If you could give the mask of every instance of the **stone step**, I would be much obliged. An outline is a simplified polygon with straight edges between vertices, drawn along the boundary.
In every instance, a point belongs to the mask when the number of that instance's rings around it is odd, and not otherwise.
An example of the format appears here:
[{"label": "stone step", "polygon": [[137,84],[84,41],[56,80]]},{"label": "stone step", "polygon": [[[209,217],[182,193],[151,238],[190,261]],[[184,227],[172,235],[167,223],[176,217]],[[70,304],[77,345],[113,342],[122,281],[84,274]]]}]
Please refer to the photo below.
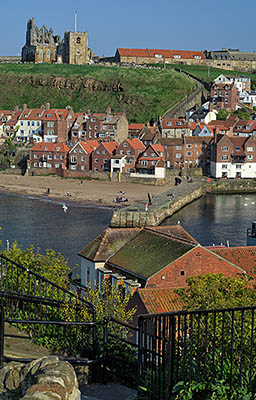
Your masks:
[{"label": "stone step", "polygon": [[114,383],[109,383],[105,385],[101,384],[97,384],[89,385],[83,389],[83,391],[81,394],[81,400],[133,400],[137,399],[137,391],[128,387]]}]

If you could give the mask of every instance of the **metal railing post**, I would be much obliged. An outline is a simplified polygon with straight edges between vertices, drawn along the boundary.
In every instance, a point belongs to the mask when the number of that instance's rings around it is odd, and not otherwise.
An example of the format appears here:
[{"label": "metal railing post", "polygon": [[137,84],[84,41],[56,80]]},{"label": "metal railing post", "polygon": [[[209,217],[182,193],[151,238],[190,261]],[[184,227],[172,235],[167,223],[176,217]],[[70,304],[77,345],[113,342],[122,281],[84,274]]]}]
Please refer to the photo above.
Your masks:
[{"label": "metal railing post", "polygon": [[4,351],[4,327],[5,317],[3,308],[0,312],[0,368],[3,367]]},{"label": "metal railing post", "polygon": [[103,383],[106,384],[107,382],[106,376],[107,374],[107,363],[108,353],[108,349],[107,336],[108,338],[107,332],[109,319],[108,318],[104,318],[104,326],[103,343]]}]

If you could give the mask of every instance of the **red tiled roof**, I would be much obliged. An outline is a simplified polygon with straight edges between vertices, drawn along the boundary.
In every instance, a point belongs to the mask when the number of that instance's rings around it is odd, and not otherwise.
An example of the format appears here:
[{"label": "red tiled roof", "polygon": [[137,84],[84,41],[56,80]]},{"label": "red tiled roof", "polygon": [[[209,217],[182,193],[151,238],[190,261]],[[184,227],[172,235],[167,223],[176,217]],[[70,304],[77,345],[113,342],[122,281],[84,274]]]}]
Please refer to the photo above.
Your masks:
[{"label": "red tiled roof", "polygon": [[148,313],[151,314],[178,311],[183,309],[185,304],[181,299],[179,295],[175,293],[173,289],[168,288],[152,289],[142,288],[144,289],[137,289],[136,293],[137,293],[146,308]]},{"label": "red tiled roof", "polygon": [[87,140],[86,142],[93,150],[93,151],[99,146],[99,142],[95,139],[90,139],[92,140]]},{"label": "red tiled roof", "polygon": [[144,124],[142,123],[132,123],[128,125],[128,129],[131,130],[139,130],[143,128],[144,126]]},{"label": "red tiled roof", "polygon": [[208,247],[211,251],[224,258],[230,262],[240,267],[244,270],[250,275],[255,277],[256,273],[256,246],[242,246],[240,247],[226,247],[222,248]]},{"label": "red tiled roof", "polygon": [[114,150],[118,147],[118,143],[114,141],[110,142],[103,142],[101,143],[106,149],[110,154],[112,154]]},{"label": "red tiled roof", "polygon": [[[169,118],[165,118],[161,120],[161,125],[163,129],[176,129],[187,128],[189,127],[189,123],[185,119]],[[171,122],[171,126],[170,124]],[[196,128],[196,125],[195,126]]]},{"label": "red tiled roof", "polygon": [[156,58],[156,55],[161,55],[162,57],[169,58],[174,58],[174,60],[177,55],[182,59],[193,59],[196,55],[196,57],[200,57],[201,59],[205,59],[204,53],[200,51],[173,50],[149,49],[145,49],[125,48],[118,48],[117,51],[119,52],[120,56],[131,57],[142,57],[149,58],[147,57]]},{"label": "red tiled roof", "polygon": [[69,152],[69,147],[64,143],[54,143],[50,142],[44,143],[46,142],[43,142],[35,144],[31,150],[32,151],[49,151],[54,152],[52,151],[57,151],[56,148],[60,148],[59,149],[58,151],[63,152]]},{"label": "red tiled roof", "polygon": [[145,147],[143,143],[137,138],[132,138],[134,139],[126,139],[126,140],[134,149],[143,150],[145,149]]}]

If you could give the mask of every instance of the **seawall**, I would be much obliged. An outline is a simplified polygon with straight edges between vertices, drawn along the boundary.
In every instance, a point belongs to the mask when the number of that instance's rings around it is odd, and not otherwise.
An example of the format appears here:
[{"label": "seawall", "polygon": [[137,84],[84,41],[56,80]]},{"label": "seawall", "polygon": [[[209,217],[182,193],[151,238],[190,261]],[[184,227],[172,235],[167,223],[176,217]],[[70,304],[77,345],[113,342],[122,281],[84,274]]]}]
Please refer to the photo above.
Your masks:
[{"label": "seawall", "polygon": [[167,218],[171,216],[185,206],[197,199],[206,194],[227,194],[250,193],[256,193],[256,180],[219,180],[208,183],[202,180],[191,183],[183,182],[181,185],[174,187],[166,192],[156,197],[152,198],[152,204],[148,205],[148,209],[146,212],[146,203],[144,202],[135,203],[124,208],[115,210],[111,221],[110,226],[115,227],[129,227],[158,226]]}]

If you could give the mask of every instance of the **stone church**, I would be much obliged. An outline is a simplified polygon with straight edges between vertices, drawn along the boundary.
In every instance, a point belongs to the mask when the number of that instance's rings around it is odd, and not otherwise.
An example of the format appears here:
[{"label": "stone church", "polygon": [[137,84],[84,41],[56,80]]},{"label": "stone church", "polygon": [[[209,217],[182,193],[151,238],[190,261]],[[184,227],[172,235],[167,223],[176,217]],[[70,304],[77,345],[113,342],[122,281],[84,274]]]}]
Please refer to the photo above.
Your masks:
[{"label": "stone church", "polygon": [[49,30],[43,25],[40,30],[35,24],[34,18],[28,20],[27,25],[26,42],[22,50],[22,62],[47,63],[54,63],[77,64],[82,65],[89,64],[93,52],[88,47],[88,32],[65,32],[63,40],[61,40],[60,35],[54,35],[51,27]]}]

